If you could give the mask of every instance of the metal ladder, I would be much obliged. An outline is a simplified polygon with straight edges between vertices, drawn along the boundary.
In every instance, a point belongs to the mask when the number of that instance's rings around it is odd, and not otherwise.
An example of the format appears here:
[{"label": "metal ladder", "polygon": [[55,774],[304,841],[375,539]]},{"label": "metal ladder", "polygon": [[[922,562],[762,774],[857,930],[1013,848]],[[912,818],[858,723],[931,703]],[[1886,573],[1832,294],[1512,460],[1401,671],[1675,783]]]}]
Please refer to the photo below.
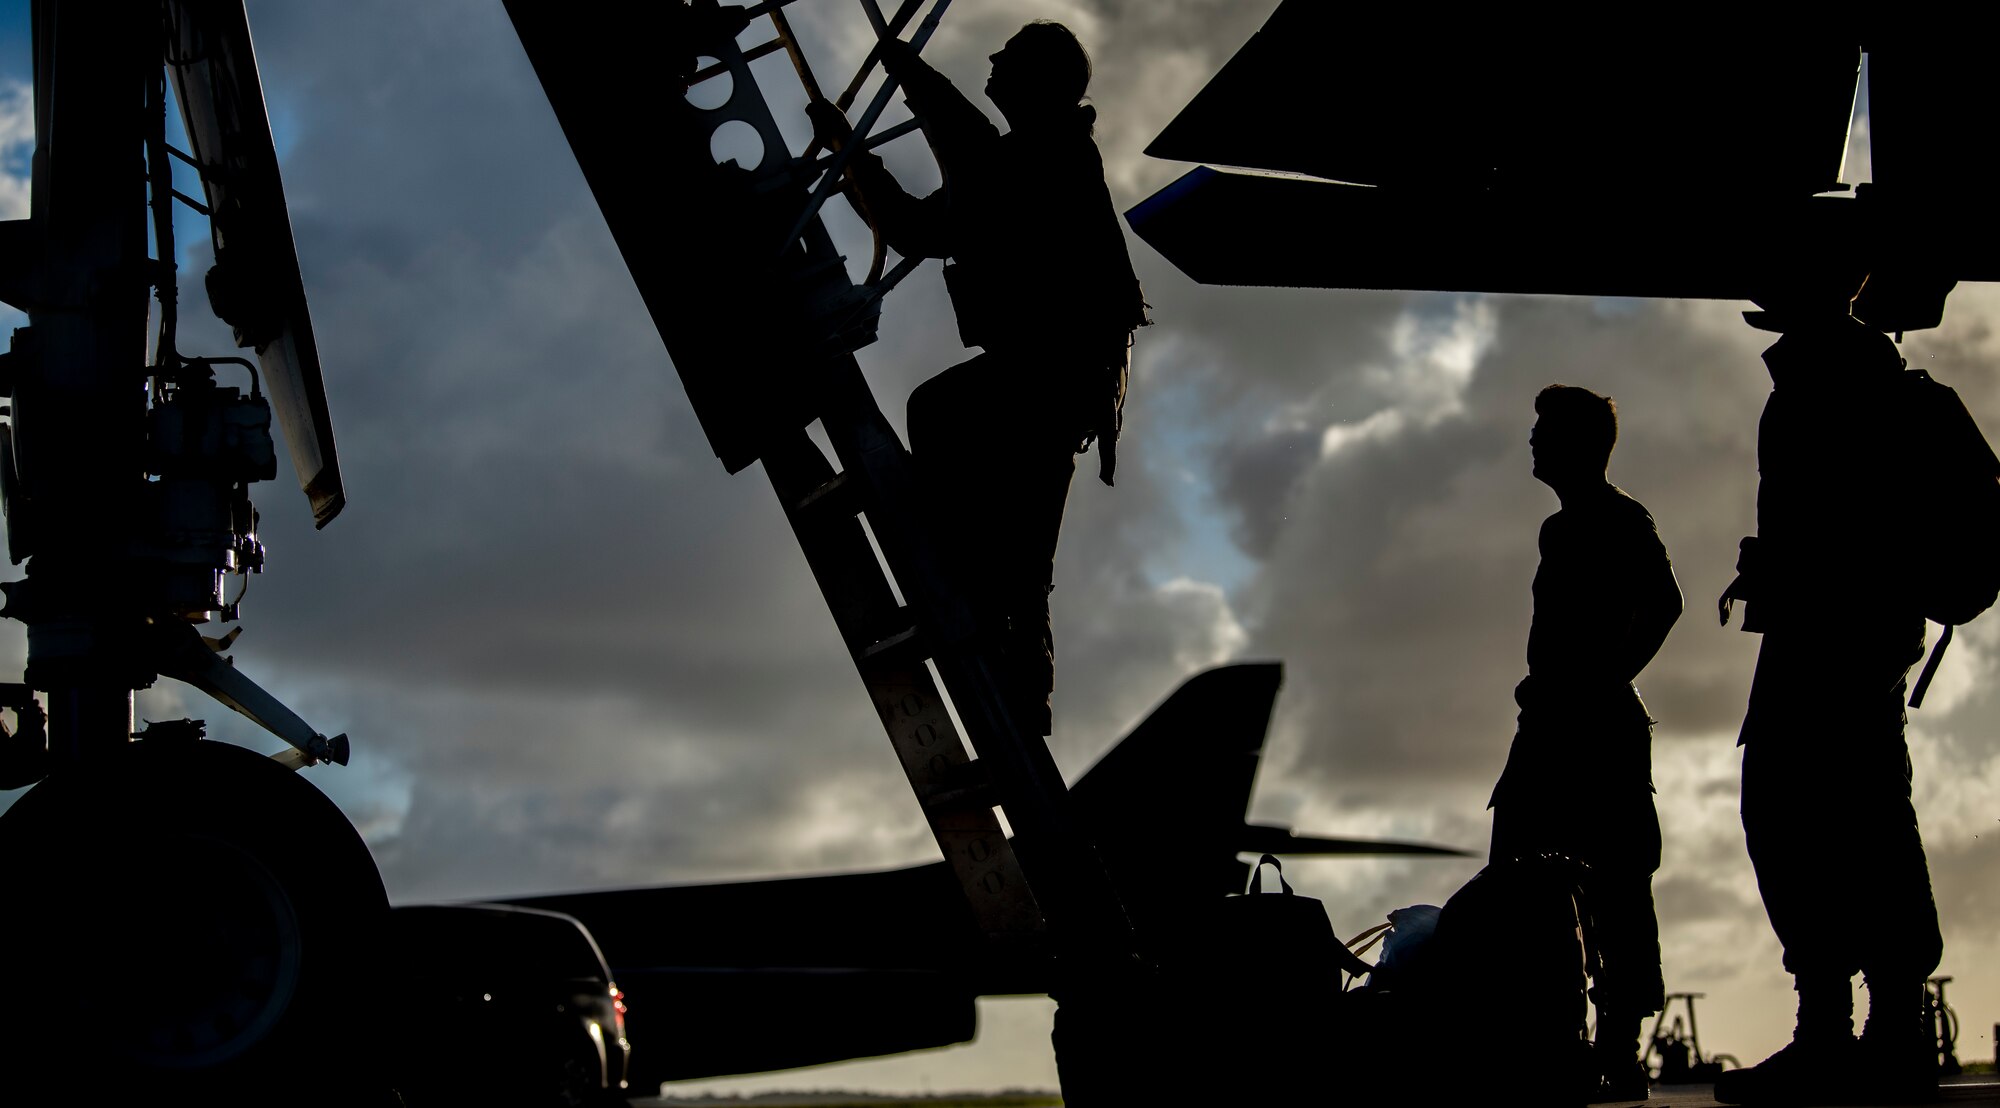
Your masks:
[{"label": "metal ladder", "polygon": [[[1052,939],[1068,965],[1082,971],[1134,963],[1136,944],[1122,906],[1069,804],[1067,790],[1045,742],[1013,720],[995,642],[979,633],[921,525],[923,510],[910,456],[883,415],[850,352],[842,350],[812,370],[810,410],[834,451],[831,461],[802,426],[780,426],[761,435],[756,449],[942,853],[955,874],[980,931],[993,942],[1038,944]],[[778,252],[781,266],[825,236],[817,211],[837,189],[849,155],[912,131],[913,123],[869,135],[894,87],[886,81],[863,113],[851,146],[813,163],[814,150],[768,173],[774,179],[811,164],[819,179]],[[820,90],[782,13],[782,2],[750,9],[771,19],[777,33],[771,41],[740,52],[734,41],[715,44],[716,62],[694,76],[729,72],[736,83],[732,103],[757,90],[746,63],[754,56],[786,50],[810,96]],[[910,258],[883,277],[880,242],[869,277],[856,291],[834,294],[843,325],[917,266]],[[892,20],[884,20],[874,0],[860,0],[880,38],[898,34],[924,2],[905,0]],[[949,0],[938,0],[911,42],[921,48]],[[836,103],[847,108],[876,60],[873,54]],[[1027,857],[1024,865],[995,811],[1004,811]],[[742,105],[738,119],[765,114],[760,103]],[[972,740],[977,759],[953,722],[952,707]]]}]

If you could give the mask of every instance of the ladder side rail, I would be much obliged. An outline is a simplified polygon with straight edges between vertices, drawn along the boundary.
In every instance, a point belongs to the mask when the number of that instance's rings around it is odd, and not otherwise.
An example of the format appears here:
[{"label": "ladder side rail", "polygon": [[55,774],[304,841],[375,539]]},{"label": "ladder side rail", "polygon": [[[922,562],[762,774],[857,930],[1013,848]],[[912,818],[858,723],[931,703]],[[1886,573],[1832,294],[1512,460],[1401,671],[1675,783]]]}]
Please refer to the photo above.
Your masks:
[{"label": "ladder side rail", "polygon": [[[879,35],[865,59],[848,85],[834,102],[843,113],[850,108],[875,66],[879,64],[884,42]],[[905,0],[888,22],[889,37],[899,36],[921,7],[924,0]]]},{"label": "ladder side rail", "polygon": [[[912,519],[908,455],[884,419],[850,354],[832,360],[821,417],[846,473],[860,476],[867,485],[867,509],[890,564],[887,571],[899,584],[919,580],[917,596],[904,584],[916,610],[913,631],[928,643],[946,682],[963,725],[973,732],[983,768],[981,790],[995,793],[1027,850],[1045,855],[1037,890],[1052,880],[1061,888],[1055,900],[1072,907],[1055,913],[1071,918],[1061,933],[1075,945],[1129,953],[1135,948],[1128,921],[1091,843],[1069,811],[1066,785],[1040,737],[1023,740],[1008,715],[997,678],[974,643],[969,651],[951,648],[952,643],[970,643],[973,627],[962,602],[950,590],[926,546],[902,520]],[[897,82],[887,79],[859,123],[856,142],[831,157],[796,223],[811,226],[854,148],[861,148]],[[909,691],[902,704],[937,705],[935,719],[917,726],[927,736],[950,720],[921,661],[901,663]],[[897,732],[897,721],[910,722],[910,714],[877,697],[877,709],[905,759],[919,752]],[[781,16],[775,22],[809,94],[819,91]],[[950,0],[936,0],[909,43],[920,50],[937,26]],[[875,4],[865,4],[879,44],[893,32]],[[869,670],[881,664],[855,652],[856,664],[874,694],[882,684]],[[846,603],[839,588],[821,581],[831,609]],[[935,818],[932,827],[948,857],[955,855],[946,830]],[[979,703],[978,722],[967,718],[966,703]],[[921,774],[911,774],[912,785],[924,800]],[[828,561],[807,552],[817,574]],[[968,884],[966,892],[977,908],[980,893]],[[804,228],[795,225],[785,238],[788,245]],[[899,20],[918,8],[912,3],[897,13]],[[798,530],[802,547],[809,547],[808,531]],[[860,418],[844,420],[837,414],[844,410]],[[908,554],[889,556],[891,544]],[[954,730],[951,746],[964,749]],[[914,266],[899,266],[898,280]],[[859,434],[837,434],[843,426]],[[855,465],[864,456],[874,464]]]},{"label": "ladder side rail", "polygon": [[972,760],[922,659],[908,650],[869,654],[870,648],[894,634],[898,619],[909,616],[897,603],[849,498],[841,504],[813,503],[815,494],[840,496],[826,490],[837,481],[823,454],[801,429],[764,449],[765,470],[781,503],[944,857],[954,871],[980,929],[995,941],[1041,937],[1046,922],[997,817],[984,766]]},{"label": "ladder side rail", "polygon": [[1132,961],[1139,951],[1129,920],[1091,841],[1073,811],[1066,786],[1045,741],[1022,732],[1007,707],[1000,678],[985,654],[991,645],[978,641],[969,613],[916,524],[918,502],[910,456],[881,412],[851,355],[830,363],[820,417],[844,471],[864,478],[869,490],[868,515],[892,574],[908,600],[961,721],[991,776],[1001,805],[1016,833],[1016,849],[1039,901],[1062,942],[1086,965],[1096,967]]}]

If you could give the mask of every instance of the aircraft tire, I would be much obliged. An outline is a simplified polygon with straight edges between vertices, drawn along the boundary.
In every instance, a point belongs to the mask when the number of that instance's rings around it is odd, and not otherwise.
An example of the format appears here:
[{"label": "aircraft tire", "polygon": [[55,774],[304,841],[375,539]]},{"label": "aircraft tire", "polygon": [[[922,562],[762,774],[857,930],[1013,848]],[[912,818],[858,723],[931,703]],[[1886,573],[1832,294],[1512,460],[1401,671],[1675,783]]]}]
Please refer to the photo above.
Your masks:
[{"label": "aircraft tire", "polygon": [[219,742],[134,742],[97,762],[52,774],[0,817],[0,882],[10,901],[0,921],[0,1028],[9,1043],[28,1047],[12,1054],[0,1083],[56,1090],[84,1085],[193,1096],[209,1104],[261,1103],[369,1103],[372,1065],[361,1015],[387,898],[379,874],[361,837],[334,804],[305,778],[250,750]]}]

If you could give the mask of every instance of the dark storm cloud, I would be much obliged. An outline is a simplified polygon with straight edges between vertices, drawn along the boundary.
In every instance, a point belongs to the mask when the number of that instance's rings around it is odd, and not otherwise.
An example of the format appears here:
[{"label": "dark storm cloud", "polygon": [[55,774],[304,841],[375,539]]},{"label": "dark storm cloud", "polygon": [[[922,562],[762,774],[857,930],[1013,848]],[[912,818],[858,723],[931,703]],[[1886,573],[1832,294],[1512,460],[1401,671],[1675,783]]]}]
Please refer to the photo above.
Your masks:
[{"label": "dark storm cloud", "polygon": [[1237,518],[1231,536],[1243,552],[1257,559],[1268,558],[1288,519],[1300,483],[1317,464],[1321,433],[1300,428],[1262,436],[1247,442],[1230,442],[1217,459],[1220,481],[1219,498],[1235,507]]},{"label": "dark storm cloud", "polygon": [[364,755],[396,766],[404,814],[376,839],[392,889],[402,895],[486,894],[877,859],[910,853],[914,804],[887,844],[876,840],[787,842],[829,802],[874,812],[883,788],[901,788],[876,722],[761,473],[728,478],[712,455],[503,11],[496,5],[283,7],[253,12],[323,353],[351,505],[325,533],[311,533],[291,491],[263,491],[272,571],[256,582],[239,662],[277,688],[295,690],[317,725],[350,732]]},{"label": "dark storm cloud", "polygon": [[[698,726],[643,706],[600,697],[570,698],[410,695],[387,683],[369,687],[394,714],[389,726],[433,730],[441,742],[422,748],[408,769],[405,817],[373,843],[386,880],[407,896],[429,898],[479,896],[848,868],[889,857],[919,857],[928,833],[914,809],[884,811],[881,799],[900,783],[868,754],[887,753],[878,742],[854,749],[841,740],[867,734],[853,721],[798,710],[783,732],[792,742]],[[801,774],[816,781],[809,793],[798,785]]]},{"label": "dark storm cloud", "polygon": [[[353,508],[322,536],[274,529],[274,586],[258,597],[295,652],[422,680],[536,684],[575,693],[606,685],[673,696],[679,659],[699,659],[703,680],[740,693],[743,712],[768,703],[740,663],[827,644],[755,631],[815,600],[787,530],[755,473],[729,483],[710,454],[613,246],[576,181],[551,205],[523,196],[503,223],[536,225],[540,241],[514,254],[491,246],[476,208],[459,223],[430,229],[429,245],[399,265],[304,224],[300,247],[326,275],[314,293],[330,369]],[[429,182],[435,192],[462,188],[456,177]]]},{"label": "dark storm cloud", "polygon": [[1319,446],[1326,424],[1364,419],[1384,400],[1366,378],[1389,363],[1391,325],[1413,298],[1405,294],[1329,294],[1321,290],[1209,288],[1194,285],[1140,245],[1156,326],[1142,333],[1134,406],[1167,398],[1162,416],[1173,421],[1172,430],[1206,448],[1218,499],[1232,517],[1237,544],[1252,557],[1266,558],[1296,486],[1318,463]]},{"label": "dark storm cloud", "polygon": [[1191,383],[1205,390],[1205,402],[1225,415],[1264,418],[1271,409],[1301,396],[1324,398],[1330,418],[1359,418],[1369,414],[1369,396],[1380,391],[1359,382],[1368,367],[1382,365],[1389,354],[1390,330],[1398,315],[1417,298],[1414,294],[1355,291],[1330,294],[1327,290],[1201,286],[1193,283],[1144,245],[1135,243],[1139,266],[1159,330],[1143,333],[1149,341],[1169,336],[1187,345],[1151,369],[1174,384]]},{"label": "dark storm cloud", "polygon": [[1663,927],[1670,927],[1712,919],[1739,920],[1758,909],[1758,905],[1747,902],[1734,890],[1695,873],[1681,872],[1663,877],[1655,881],[1654,894],[1657,910]]},{"label": "dark storm cloud", "polygon": [[[1613,317],[1587,300],[1491,301],[1491,336],[1456,400],[1421,419],[1422,393],[1410,418],[1377,424],[1395,429],[1351,438],[1323,459],[1307,443],[1310,427],[1275,430],[1227,444],[1221,461],[1238,473],[1231,500],[1264,565],[1245,602],[1255,650],[1293,659],[1303,690],[1289,704],[1293,725],[1311,737],[1297,768],[1343,780],[1491,782],[1512,730],[1511,688],[1521,674],[1537,528],[1556,502],[1528,473],[1526,442],[1535,391],[1555,380],[1588,386],[1619,399],[1623,428],[1612,477],[1653,509],[1689,600],[1689,613],[1641,684],[1664,733],[1702,733],[1739,715],[1753,640],[1714,628],[1707,604],[1727,580],[1737,538],[1747,529],[1753,497],[1755,416],[1768,387],[1751,341],[1740,341],[1696,323],[1703,310],[1667,305],[1622,309]],[[1272,452],[1292,459],[1290,480],[1271,480],[1251,463]],[[1405,376],[1423,375],[1424,365],[1407,365]]]},{"label": "dark storm cloud", "polygon": [[1277,5],[1273,0],[1244,3],[1227,0],[1170,0],[1156,4],[1138,0],[1052,0],[1032,3],[955,3],[938,41],[940,68],[966,89],[982,88],[986,75],[983,60],[1030,19],[1052,19],[1071,27],[1093,59],[1090,99],[1100,112],[1099,136],[1115,196],[1135,202],[1188,167],[1142,159],[1139,154],[1211,75],[1260,27]]}]

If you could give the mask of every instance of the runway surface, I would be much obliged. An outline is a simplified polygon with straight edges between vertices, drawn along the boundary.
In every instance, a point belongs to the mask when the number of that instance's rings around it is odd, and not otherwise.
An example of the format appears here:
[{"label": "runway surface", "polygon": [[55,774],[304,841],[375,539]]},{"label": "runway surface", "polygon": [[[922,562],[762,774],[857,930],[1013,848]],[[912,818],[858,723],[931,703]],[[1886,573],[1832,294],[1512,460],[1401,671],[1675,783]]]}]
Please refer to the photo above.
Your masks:
[{"label": "runway surface", "polygon": [[[1977,1074],[1943,1079],[1938,1100],[1929,1102],[1923,1108],[1945,1105],[1967,1108],[1971,1106],[1991,1106],[2000,1108],[2000,1078],[1990,1074]],[[1648,1100],[1607,1102],[1607,1108],[1725,1108],[1713,1096],[1712,1084],[1655,1086]],[[785,1099],[781,1102],[788,1108],[830,1108],[861,1103],[856,1099],[836,1096],[825,1099]],[[978,1098],[952,1100],[911,1098],[904,1100],[881,1100],[868,1103],[883,1105],[980,1105]],[[1531,1103],[1530,1094],[1524,1087],[1512,1090],[1492,1089],[1501,1103]],[[632,1108],[655,1108],[674,1103],[687,1104],[687,1100],[669,1101],[647,1097],[631,1099]],[[1920,1108],[1915,1105],[1884,1103],[1848,1107],[1853,1108]],[[746,1097],[736,1103],[748,1108],[761,1103],[757,1098]],[[1469,1095],[1469,1101],[1482,1100],[1476,1095]],[[1384,1108],[1393,1108],[1393,1102]]]}]

